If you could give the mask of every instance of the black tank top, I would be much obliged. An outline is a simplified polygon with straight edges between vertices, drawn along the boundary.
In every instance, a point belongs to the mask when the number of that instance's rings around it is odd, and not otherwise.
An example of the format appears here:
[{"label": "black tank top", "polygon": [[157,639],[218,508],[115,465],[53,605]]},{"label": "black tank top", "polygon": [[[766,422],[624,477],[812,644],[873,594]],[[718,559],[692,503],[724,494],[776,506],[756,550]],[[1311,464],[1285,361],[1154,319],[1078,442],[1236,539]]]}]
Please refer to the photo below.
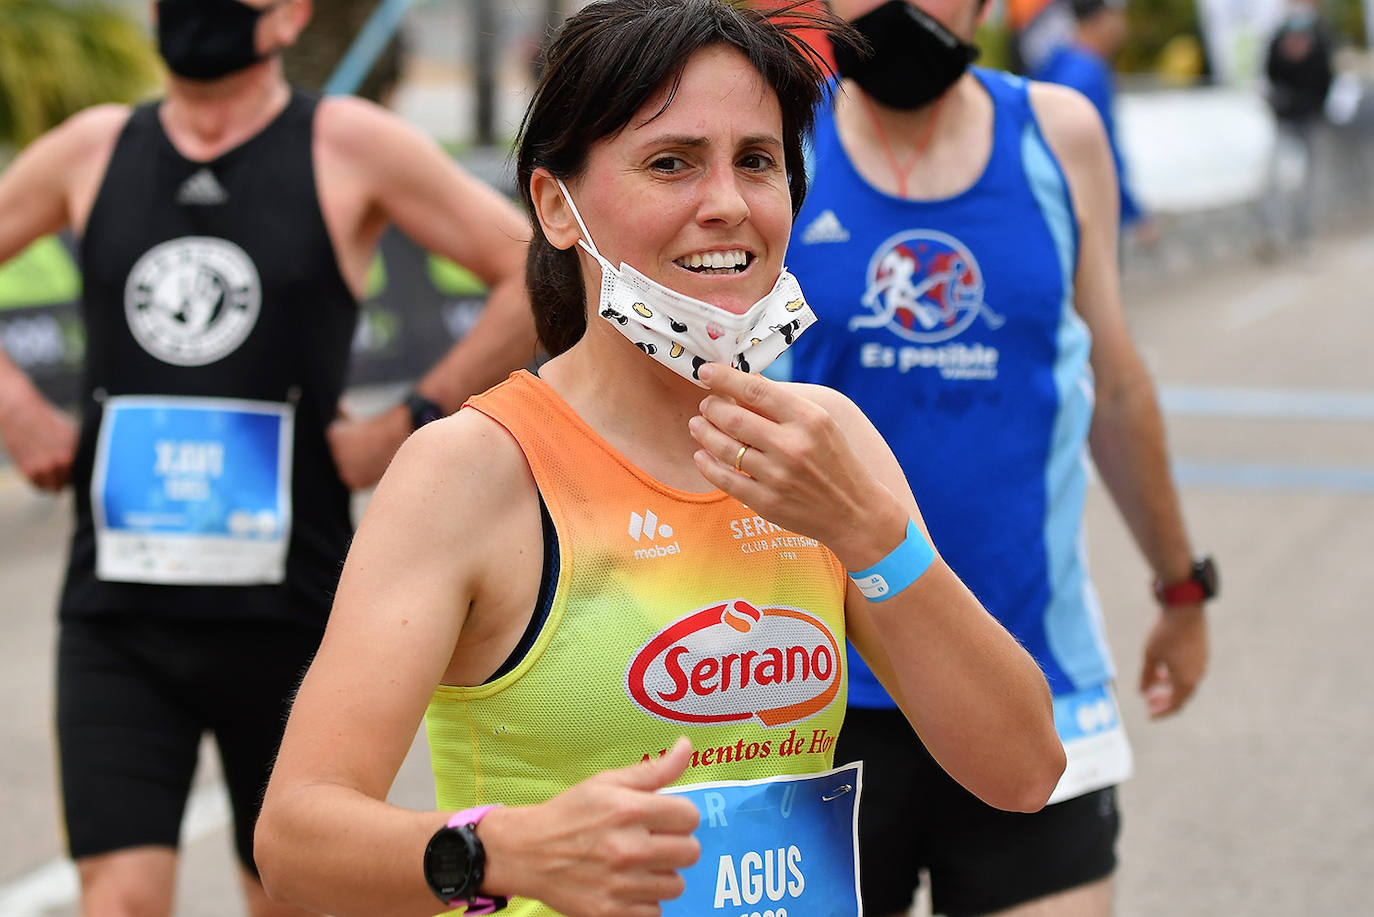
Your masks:
[{"label": "black tank top", "polygon": [[[185,616],[283,618],[319,625],[327,614],[352,531],[348,491],[340,480],[325,437],[344,384],[358,307],[340,272],[317,197],[311,146],[316,99],[296,93],[282,113],[255,137],[208,163],[189,161],[176,150],[161,127],[156,103],[136,108],[117,141],[79,249],[85,288],[82,305],[88,343],[83,389],[81,437],[74,468],[76,522],[61,609],[63,616],[115,611]],[[115,395],[194,396],[286,403],[294,406],[290,532],[284,582],[272,585],[190,586],[101,581],[97,576],[91,486],[104,402]],[[202,320],[203,335],[162,334],[140,317],[138,299],[186,258],[208,259],[205,266],[245,288],[256,285],[259,305],[252,321],[238,315],[237,324]]]}]

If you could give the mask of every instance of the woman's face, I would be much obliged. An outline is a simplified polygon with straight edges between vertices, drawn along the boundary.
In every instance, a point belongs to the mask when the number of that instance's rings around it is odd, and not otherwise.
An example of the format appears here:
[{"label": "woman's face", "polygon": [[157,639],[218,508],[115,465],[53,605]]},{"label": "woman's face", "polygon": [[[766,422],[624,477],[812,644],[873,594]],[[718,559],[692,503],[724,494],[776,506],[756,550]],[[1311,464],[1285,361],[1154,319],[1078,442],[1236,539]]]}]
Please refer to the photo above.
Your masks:
[{"label": "woman's face", "polygon": [[771,290],[782,269],[792,219],[790,197],[783,157],[781,109],[775,94],[739,51],[724,46],[702,49],[689,59],[672,103],[655,118],[667,97],[667,88],[654,95],[618,134],[599,140],[589,151],[586,168],[569,187],[597,248],[611,264],[626,263],[668,288],[740,314]]}]

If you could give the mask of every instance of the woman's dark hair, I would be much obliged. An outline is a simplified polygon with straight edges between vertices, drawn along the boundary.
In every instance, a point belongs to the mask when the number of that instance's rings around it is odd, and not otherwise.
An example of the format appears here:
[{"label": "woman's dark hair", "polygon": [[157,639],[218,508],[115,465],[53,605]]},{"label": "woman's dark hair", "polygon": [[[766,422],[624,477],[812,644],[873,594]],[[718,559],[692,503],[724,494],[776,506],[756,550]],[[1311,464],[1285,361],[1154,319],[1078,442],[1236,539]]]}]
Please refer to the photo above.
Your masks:
[{"label": "woman's dark hair", "polygon": [[769,12],[748,9],[723,0],[599,0],[567,19],[548,47],[544,70],[522,124],[517,147],[517,183],[534,228],[525,274],[539,338],[550,355],[562,354],[582,337],[586,327],[586,296],[575,249],[558,250],[544,236],[533,207],[529,179],[539,166],[565,181],[581,173],[592,144],[623,129],[643,105],[666,85],[670,104],[689,58],[700,49],[723,45],[740,50],[776,95],[781,106],[784,154],[794,218],[808,189],[801,147],[823,96],[828,74],[823,60],[792,31],[799,27],[816,28],[854,41],[847,27],[832,17],[799,11],[800,0]]}]

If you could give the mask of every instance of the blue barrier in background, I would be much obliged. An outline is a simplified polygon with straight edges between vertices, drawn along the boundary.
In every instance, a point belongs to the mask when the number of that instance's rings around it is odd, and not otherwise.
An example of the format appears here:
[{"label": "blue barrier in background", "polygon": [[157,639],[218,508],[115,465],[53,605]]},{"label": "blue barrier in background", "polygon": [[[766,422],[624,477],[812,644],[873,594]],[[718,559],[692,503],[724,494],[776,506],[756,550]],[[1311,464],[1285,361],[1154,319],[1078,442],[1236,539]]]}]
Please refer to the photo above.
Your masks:
[{"label": "blue barrier in background", "polygon": [[381,0],[330,77],[323,89],[325,95],[351,94],[357,90],[390,39],[399,27],[404,15],[413,4],[413,0]]}]

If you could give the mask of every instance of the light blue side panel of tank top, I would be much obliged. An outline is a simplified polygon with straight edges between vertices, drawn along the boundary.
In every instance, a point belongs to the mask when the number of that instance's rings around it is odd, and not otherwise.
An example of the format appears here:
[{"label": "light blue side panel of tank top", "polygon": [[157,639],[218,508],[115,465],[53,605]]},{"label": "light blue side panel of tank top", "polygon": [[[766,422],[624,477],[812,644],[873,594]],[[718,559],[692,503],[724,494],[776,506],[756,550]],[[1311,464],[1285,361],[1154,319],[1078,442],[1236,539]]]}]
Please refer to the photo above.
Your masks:
[{"label": "light blue side panel of tank top", "polygon": [[1112,665],[1102,625],[1100,603],[1088,577],[1087,560],[1081,534],[1087,479],[1087,454],[1083,446],[1094,406],[1093,378],[1089,360],[1091,333],[1074,308],[1073,281],[1076,267],[1077,227],[1065,179],[1034,121],[1027,124],[1022,137],[1022,159],[1028,183],[1052,234],[1064,279],[1064,295],[1057,334],[1057,353],[1053,376],[1059,406],[1051,431],[1051,443],[1046,474],[1046,513],[1044,537],[1050,598],[1044,621],[1046,638],[1056,663],[1078,688],[1100,684],[1112,677]]}]

